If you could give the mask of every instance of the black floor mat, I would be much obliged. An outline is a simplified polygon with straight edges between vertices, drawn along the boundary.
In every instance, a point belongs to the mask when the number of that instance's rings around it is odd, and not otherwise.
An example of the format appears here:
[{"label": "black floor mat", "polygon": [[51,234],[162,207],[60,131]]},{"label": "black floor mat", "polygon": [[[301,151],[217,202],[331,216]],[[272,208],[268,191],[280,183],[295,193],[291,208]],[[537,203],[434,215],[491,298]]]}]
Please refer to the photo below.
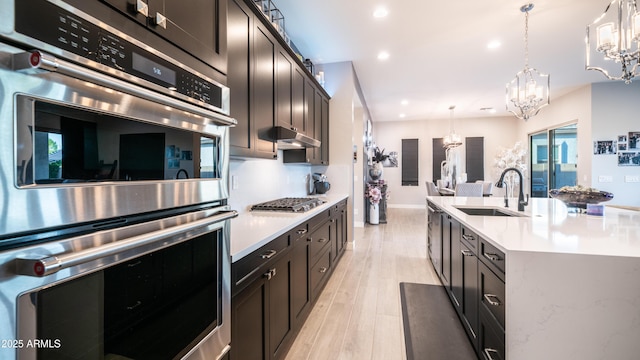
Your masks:
[{"label": "black floor mat", "polygon": [[400,290],[406,349],[407,360],[477,360],[476,355],[459,319],[445,291],[442,286],[402,282],[400,286]]}]

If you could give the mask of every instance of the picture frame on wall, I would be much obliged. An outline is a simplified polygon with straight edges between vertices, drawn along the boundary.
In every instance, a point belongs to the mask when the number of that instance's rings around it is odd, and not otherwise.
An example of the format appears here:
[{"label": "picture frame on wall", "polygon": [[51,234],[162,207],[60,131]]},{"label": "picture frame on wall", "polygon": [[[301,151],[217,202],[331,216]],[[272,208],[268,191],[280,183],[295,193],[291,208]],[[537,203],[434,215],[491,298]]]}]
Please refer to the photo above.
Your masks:
[{"label": "picture frame on wall", "polygon": [[636,151],[634,152],[630,151],[626,151],[624,152],[619,152],[618,155],[618,166],[640,166],[640,151]]},{"label": "picture frame on wall", "polygon": [[628,150],[640,150],[640,131],[636,131],[632,132],[628,132]]},{"label": "picture frame on wall", "polygon": [[616,154],[617,150],[617,145],[615,140],[607,140],[603,141],[594,141],[594,149],[593,151],[594,155],[603,155]]}]

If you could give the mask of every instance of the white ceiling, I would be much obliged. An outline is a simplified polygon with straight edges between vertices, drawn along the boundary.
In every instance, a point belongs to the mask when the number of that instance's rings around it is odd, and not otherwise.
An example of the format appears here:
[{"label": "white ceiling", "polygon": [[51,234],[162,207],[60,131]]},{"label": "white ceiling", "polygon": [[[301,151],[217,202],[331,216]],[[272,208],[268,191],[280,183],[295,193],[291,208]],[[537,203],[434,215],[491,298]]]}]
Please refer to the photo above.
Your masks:
[{"label": "white ceiling", "polygon": [[[524,66],[524,34],[525,14],[519,10],[526,1],[500,0],[324,0],[320,1],[298,0],[272,0],[285,16],[286,31],[303,55],[317,64],[352,61],[363,90],[373,121],[391,121],[400,119],[399,114],[406,114],[405,120],[440,119],[449,118],[449,105],[456,105],[455,117],[511,116],[505,109],[505,86]],[[608,81],[600,72],[585,70],[585,28],[604,11],[610,0],[537,0],[529,16],[529,66],[550,75],[551,87],[551,107],[555,98],[587,83]],[[381,19],[373,18],[373,10],[381,5],[388,9],[388,16]],[[501,47],[490,51],[487,47],[488,43],[495,40],[501,41]],[[383,50],[391,54],[387,61],[379,61],[376,56]],[[486,107],[498,110],[495,115],[479,109]],[[400,105],[403,99],[409,100],[409,105]]]}]

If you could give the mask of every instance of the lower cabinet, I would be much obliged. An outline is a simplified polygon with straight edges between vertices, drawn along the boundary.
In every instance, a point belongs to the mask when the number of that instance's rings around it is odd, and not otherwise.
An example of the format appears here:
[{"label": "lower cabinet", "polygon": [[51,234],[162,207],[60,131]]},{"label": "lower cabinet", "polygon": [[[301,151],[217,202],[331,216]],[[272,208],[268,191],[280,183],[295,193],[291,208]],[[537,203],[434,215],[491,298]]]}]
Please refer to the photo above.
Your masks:
[{"label": "lower cabinet", "polygon": [[291,311],[291,250],[287,247],[283,252],[273,254],[273,250],[259,250],[264,257],[275,256],[257,269],[257,273],[242,290],[232,297],[232,340],[231,359],[277,359],[282,346],[290,335],[292,326]]},{"label": "lower cabinet", "polygon": [[234,360],[256,359],[261,360],[272,360],[284,358],[297,333],[304,323],[314,302],[318,297],[330,277],[336,262],[345,247],[337,245],[346,243],[346,199],[343,206],[332,207],[301,224],[257,250],[232,264],[232,338],[230,358]]},{"label": "lower cabinet", "polygon": [[[433,216],[429,218],[431,229],[435,228],[440,223],[442,238],[433,236],[427,243],[428,247],[441,249],[442,255],[440,279],[448,294],[454,308],[472,345],[481,359],[490,360],[505,359],[505,277],[504,273],[506,257],[504,253],[451,216],[444,212],[436,220]],[[430,204],[434,214],[440,210],[432,204]],[[439,242],[434,245],[433,241]]]}]

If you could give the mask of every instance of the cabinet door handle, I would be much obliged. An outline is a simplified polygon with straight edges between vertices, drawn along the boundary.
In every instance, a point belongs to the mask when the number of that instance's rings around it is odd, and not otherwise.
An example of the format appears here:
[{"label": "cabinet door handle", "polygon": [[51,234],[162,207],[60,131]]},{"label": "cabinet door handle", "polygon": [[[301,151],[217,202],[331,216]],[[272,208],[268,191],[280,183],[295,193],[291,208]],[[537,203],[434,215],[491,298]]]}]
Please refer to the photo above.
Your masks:
[{"label": "cabinet door handle", "polygon": [[321,238],[317,241],[320,243],[325,243],[329,240],[325,238]]},{"label": "cabinet door handle", "polygon": [[461,250],[462,255],[465,256],[474,256],[473,252],[469,250],[468,250],[464,249],[466,250]]},{"label": "cabinet door handle", "polygon": [[260,255],[261,258],[264,259],[269,259],[276,255],[277,253],[277,251],[275,250],[270,250]]},{"label": "cabinet door handle", "polygon": [[475,237],[471,235],[464,234],[463,236],[462,234],[462,238],[467,241],[472,242],[475,240]]},{"label": "cabinet door handle", "polygon": [[326,267],[321,267],[319,270],[320,273],[324,273],[329,269]]},{"label": "cabinet door handle", "polygon": [[271,269],[263,275],[268,279],[266,280],[271,280],[272,278],[276,276],[277,273],[275,268]]},{"label": "cabinet door handle", "polygon": [[491,294],[484,294],[483,296],[488,303],[493,306],[499,306],[502,304],[500,300],[497,295]]},{"label": "cabinet door handle", "polygon": [[494,253],[490,253],[484,252],[483,255],[490,260],[495,261],[499,261],[503,260],[499,255]]},{"label": "cabinet door handle", "polygon": [[155,21],[153,21],[155,25],[165,29],[167,28],[167,18],[162,14],[158,12],[153,20]]},{"label": "cabinet door handle", "polygon": [[307,233],[307,229],[300,229],[295,232],[299,235],[301,235]]},{"label": "cabinet door handle", "polygon": [[135,6],[135,10],[139,13],[145,16],[145,17],[148,16],[148,6],[145,2],[141,0],[137,0]]},{"label": "cabinet door handle", "polygon": [[135,261],[137,262],[127,264],[127,267],[134,267],[139,265],[143,262],[140,260]]},{"label": "cabinet door handle", "polygon": [[[485,348],[484,351],[485,354],[489,360],[496,360],[500,359],[499,354],[499,352],[495,349],[489,348]],[[496,356],[495,358],[493,355],[494,353]]]}]

